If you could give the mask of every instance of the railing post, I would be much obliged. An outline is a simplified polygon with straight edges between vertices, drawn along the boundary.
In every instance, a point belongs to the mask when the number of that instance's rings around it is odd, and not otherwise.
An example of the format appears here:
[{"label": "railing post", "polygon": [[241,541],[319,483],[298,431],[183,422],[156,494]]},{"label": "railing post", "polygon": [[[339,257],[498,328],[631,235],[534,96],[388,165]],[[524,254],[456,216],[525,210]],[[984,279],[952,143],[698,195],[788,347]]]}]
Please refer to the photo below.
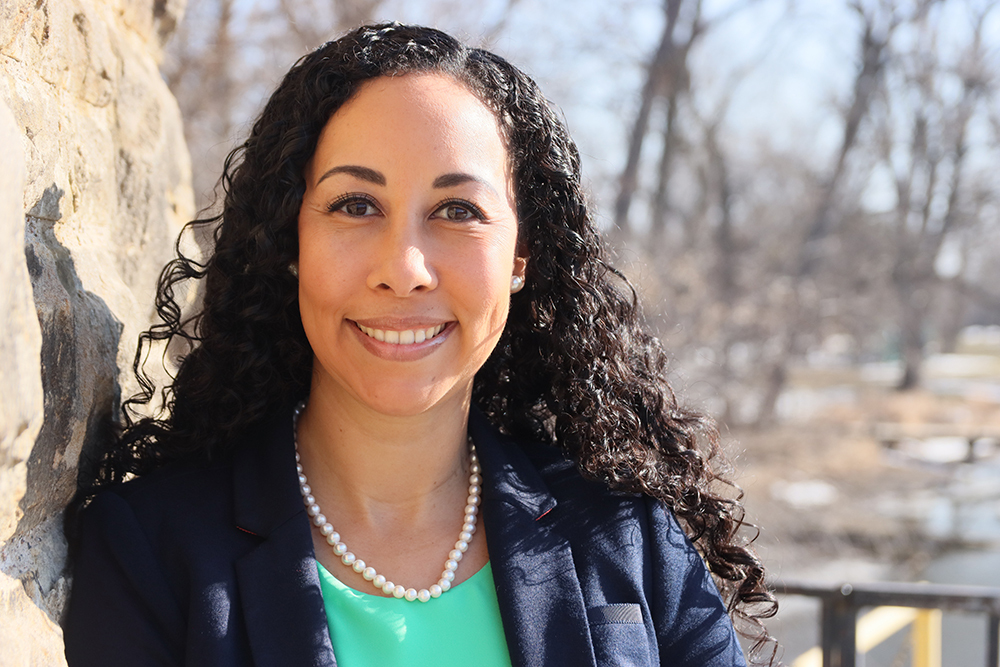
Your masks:
[{"label": "railing post", "polygon": [[[821,644],[799,657],[809,666],[821,658],[823,667],[855,667],[863,662],[862,655],[895,631],[888,630],[897,624],[899,629],[919,612],[912,611],[904,621],[897,608],[934,610],[938,612],[920,612],[924,617],[916,623],[924,629],[914,629],[914,640],[922,633],[926,639],[913,651],[916,664],[940,665],[940,610],[988,615],[986,667],[1000,667],[1000,588],[994,587],[894,583],[889,582],[853,585],[843,584],[839,589],[828,584],[801,582],[786,582],[780,586],[787,594],[810,596],[821,600]],[[875,608],[863,620],[856,619],[860,608]],[[917,656],[923,650],[923,657]]]},{"label": "railing post", "polygon": [[856,611],[852,598],[853,589],[848,583],[840,589],[840,594],[824,598],[822,609],[822,650],[824,667],[856,667]]},{"label": "railing post", "polygon": [[988,617],[988,627],[987,658],[986,663],[987,667],[996,667],[1000,666],[1000,614],[996,613],[991,613]]},{"label": "railing post", "polygon": [[912,637],[913,667],[941,667],[942,659],[942,612],[938,609],[919,609],[914,620],[912,630]]}]

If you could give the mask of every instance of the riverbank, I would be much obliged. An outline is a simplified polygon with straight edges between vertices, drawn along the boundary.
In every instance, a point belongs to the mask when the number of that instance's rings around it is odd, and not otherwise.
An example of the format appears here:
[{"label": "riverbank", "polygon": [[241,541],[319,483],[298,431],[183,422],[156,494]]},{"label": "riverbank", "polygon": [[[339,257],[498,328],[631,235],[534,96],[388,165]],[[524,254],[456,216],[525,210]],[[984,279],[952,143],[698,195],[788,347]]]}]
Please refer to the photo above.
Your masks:
[{"label": "riverbank", "polygon": [[[811,392],[835,399],[818,402],[803,417],[763,430],[740,430],[727,434],[736,478],[745,491],[747,519],[762,529],[755,545],[773,580],[792,579],[832,582],[935,580],[940,583],[999,584],[995,581],[976,581],[964,576],[977,569],[951,573],[948,568],[968,555],[995,553],[1000,544],[1000,442],[991,437],[970,438],[970,433],[1000,430],[1000,401],[980,393],[923,391],[899,393],[882,386],[838,385],[834,392],[814,382]],[[818,642],[818,604],[804,598],[782,597],[780,617],[768,625],[783,644],[787,662]],[[934,434],[925,438],[897,436],[886,442],[886,425],[892,425],[896,433]]]}]

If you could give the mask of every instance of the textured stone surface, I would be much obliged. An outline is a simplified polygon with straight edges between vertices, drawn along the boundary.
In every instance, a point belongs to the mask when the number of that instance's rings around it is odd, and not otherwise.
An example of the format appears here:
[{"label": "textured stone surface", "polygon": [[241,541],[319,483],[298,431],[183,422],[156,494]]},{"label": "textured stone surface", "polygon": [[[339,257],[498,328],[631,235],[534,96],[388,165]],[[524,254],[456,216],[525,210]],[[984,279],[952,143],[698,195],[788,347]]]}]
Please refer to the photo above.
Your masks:
[{"label": "textured stone surface", "polygon": [[[0,309],[4,324],[0,338],[0,350],[4,379],[0,386],[0,498],[18,500],[24,495],[27,460],[42,420],[42,386],[40,374],[41,335],[32,297],[32,289],[23,255],[24,239],[24,218],[21,202],[24,179],[23,159],[18,151],[12,151],[0,164],[0,259],[0,282],[5,286],[0,292]],[[8,108],[0,103],[0,145],[19,146],[21,139],[16,123]],[[16,505],[4,504],[0,506],[0,542],[7,540],[14,532],[21,515]]]},{"label": "textured stone surface", "polygon": [[[28,459],[43,420],[43,390],[40,368],[42,338],[32,296],[32,288],[24,258],[24,214],[22,204],[24,184],[24,161],[20,151],[21,131],[9,109],[0,103],[0,146],[10,147],[0,165],[0,285],[0,309],[4,324],[0,336],[3,380],[0,384],[0,545],[5,545],[14,534],[23,515],[19,502],[26,492]],[[32,600],[21,578],[5,566],[0,577],[0,665],[56,665],[62,660],[59,628]],[[62,564],[51,559],[64,559],[65,549],[59,549],[40,558],[40,568],[22,562],[23,571],[43,571],[61,576]],[[65,583],[45,582],[51,590],[64,589]]]},{"label": "textured stone surface", "polygon": [[165,41],[183,13],[183,0],[3,0],[0,4],[0,144],[5,154],[0,163],[0,305],[4,325],[0,335],[0,620],[0,665],[62,665],[59,621],[68,591],[61,512],[74,493],[79,462],[100,452],[110,420],[117,418],[120,397],[136,391],[130,368],[137,334],[151,323],[155,281],[182,223],[191,217],[190,167],[183,139],[179,112],[156,67]]}]

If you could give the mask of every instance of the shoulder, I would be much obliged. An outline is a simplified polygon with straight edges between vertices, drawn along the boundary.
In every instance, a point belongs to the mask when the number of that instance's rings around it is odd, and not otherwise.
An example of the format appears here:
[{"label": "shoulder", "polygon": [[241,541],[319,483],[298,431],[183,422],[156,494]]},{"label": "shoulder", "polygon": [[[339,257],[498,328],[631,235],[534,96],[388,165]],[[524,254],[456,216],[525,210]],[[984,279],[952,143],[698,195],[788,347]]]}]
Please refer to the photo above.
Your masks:
[{"label": "shoulder", "polygon": [[479,448],[487,476],[485,492],[493,500],[515,506],[531,515],[532,520],[545,519],[544,524],[567,531],[567,537],[572,542],[591,539],[606,540],[617,534],[621,540],[637,544],[665,534],[673,536],[672,543],[682,546],[686,550],[691,548],[672,512],[661,502],[642,494],[615,491],[602,481],[587,478],[565,452],[554,446],[501,433],[481,412],[474,410],[470,415],[470,430]]},{"label": "shoulder", "polygon": [[[623,606],[634,606],[650,624],[648,628],[663,662],[680,665],[743,665],[742,654],[724,603],[706,565],[670,508],[665,503],[645,495],[614,492],[604,483],[584,478],[573,461],[556,448],[531,442],[517,442],[524,455],[520,464],[531,468],[527,478],[536,473],[552,497],[551,509],[537,519],[539,531],[549,531],[570,545],[574,567],[590,615],[606,609],[619,613]],[[609,631],[592,629],[595,637]]]},{"label": "shoulder", "polygon": [[[290,453],[284,452],[289,460],[280,475],[274,460],[279,456],[271,451],[281,447],[272,429],[261,429],[229,454],[212,462],[190,461],[172,462],[138,478],[104,489],[95,495],[80,517],[78,546],[79,558],[86,559],[88,555],[101,554],[101,562],[112,560],[134,563],[146,557],[176,582],[186,581],[193,571],[214,567],[220,569],[254,545],[256,539],[240,524],[260,514],[248,513],[246,498],[252,502],[250,508],[280,506],[286,516],[301,508],[301,502],[287,503],[279,490],[294,483],[294,462]],[[142,544],[143,554],[131,552],[139,548]]]},{"label": "shoulder", "polygon": [[211,500],[217,501],[226,496],[231,486],[232,462],[226,461],[210,465],[187,463],[171,464],[142,476],[102,490],[96,494],[86,512],[100,512],[105,506],[116,503],[124,503],[146,518],[172,514],[195,506],[204,508],[204,501]]},{"label": "shoulder", "polygon": [[[101,521],[106,514],[127,511],[133,515],[153,542],[181,542],[188,536],[196,542],[202,532],[211,528],[236,526],[250,510],[287,503],[286,487],[292,486],[296,494],[293,445],[290,434],[290,420],[273,417],[233,443],[232,447],[213,461],[195,460],[171,462],[140,477],[106,489],[97,494],[83,514],[82,529]],[[290,509],[300,508],[297,499]]]},{"label": "shoulder", "polygon": [[[195,654],[192,664],[249,664],[249,644],[242,600],[279,587],[274,582],[284,574],[292,605],[312,602],[315,570],[304,566],[313,551],[297,481],[289,420],[283,419],[280,428],[263,429],[247,438],[231,456],[211,464],[171,464],[139,478],[100,492],[82,514],[74,561],[74,580],[66,620],[67,653],[80,665],[180,664]],[[108,634],[110,627],[122,629]]]},{"label": "shoulder", "polygon": [[172,465],[143,476],[98,492],[83,512],[81,519],[81,533],[84,538],[91,532],[102,533],[132,525],[144,534],[149,543],[158,543],[167,540],[177,541],[185,533],[196,530],[198,525],[227,523],[232,518],[232,483],[231,464],[217,464],[212,466]]},{"label": "shoulder", "polygon": [[[64,627],[67,655],[71,664],[179,664],[182,659],[187,613],[192,598],[190,582],[194,581],[201,545],[219,543],[205,538],[211,524],[225,525],[226,476],[220,468],[182,468],[173,466],[99,492],[82,514],[73,557],[73,584]],[[150,659],[146,662],[136,657],[141,654]],[[119,629],[111,634],[107,628]]]},{"label": "shoulder", "polygon": [[699,574],[706,571],[699,555],[671,510],[662,502],[643,494],[614,491],[604,482],[585,477],[574,462],[559,448],[538,442],[503,435],[490,426],[484,428],[481,422],[476,426],[479,438],[488,446],[479,455],[484,459],[484,469],[499,478],[486,479],[489,498],[524,510],[531,526],[558,534],[570,544],[582,570],[593,564],[597,575],[602,577],[611,564],[635,578],[637,586],[648,585],[651,565],[664,561],[668,566],[656,570],[674,577],[693,570]]},{"label": "shoulder", "polygon": [[119,579],[124,582],[112,594],[128,594],[136,584],[158,593],[153,598],[158,609],[174,608],[178,617],[189,601],[193,583],[202,579],[225,578],[233,560],[252,548],[258,540],[238,529],[234,517],[231,465],[220,464],[209,466],[171,466],[98,493],[82,514],[74,561],[74,596],[79,603],[88,587]]},{"label": "shoulder", "polygon": [[605,482],[584,477],[575,462],[555,446],[523,441],[520,445],[530,463],[540,476],[555,500],[559,518],[574,525],[574,529],[585,529],[583,534],[625,532],[629,542],[635,544],[642,542],[664,542],[664,546],[687,553],[695,550],[672,511],[662,502],[644,494],[617,491],[610,488]]},{"label": "shoulder", "polygon": [[146,475],[99,491],[81,513],[78,543],[78,561],[96,553],[107,554],[114,551],[122,559],[128,559],[128,552],[138,550],[143,551],[137,557],[158,559],[160,546],[182,543],[184,534],[196,529],[198,524],[223,522],[230,516],[231,478],[223,465],[209,467],[169,466]]}]

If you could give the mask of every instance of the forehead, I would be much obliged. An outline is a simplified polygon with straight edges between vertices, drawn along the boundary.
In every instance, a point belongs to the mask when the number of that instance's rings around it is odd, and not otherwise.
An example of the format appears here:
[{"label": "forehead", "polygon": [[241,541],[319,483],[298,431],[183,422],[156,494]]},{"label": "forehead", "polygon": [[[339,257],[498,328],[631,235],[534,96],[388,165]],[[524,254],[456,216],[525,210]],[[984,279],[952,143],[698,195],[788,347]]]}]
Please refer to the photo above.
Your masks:
[{"label": "forehead", "polygon": [[319,162],[371,153],[389,146],[397,162],[417,158],[458,162],[500,160],[506,168],[507,151],[496,117],[465,85],[448,75],[437,73],[421,73],[392,77],[380,77],[367,82],[329,119],[320,136],[314,159]]}]

